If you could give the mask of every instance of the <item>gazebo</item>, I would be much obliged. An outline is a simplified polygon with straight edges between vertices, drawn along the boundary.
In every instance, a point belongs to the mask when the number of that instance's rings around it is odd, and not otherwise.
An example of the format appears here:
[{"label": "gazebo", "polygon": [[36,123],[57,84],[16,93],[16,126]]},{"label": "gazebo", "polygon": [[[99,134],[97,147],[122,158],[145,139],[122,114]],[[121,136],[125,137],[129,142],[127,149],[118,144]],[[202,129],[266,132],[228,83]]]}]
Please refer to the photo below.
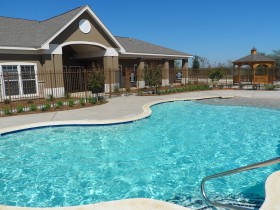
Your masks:
[{"label": "gazebo", "polygon": [[[251,54],[237,60],[233,62],[234,68],[235,71],[235,66],[238,66],[238,73],[237,75],[233,75],[233,83],[237,83],[241,84],[243,82],[249,82],[254,85],[259,84],[266,84],[273,83],[274,79],[274,75],[273,68],[275,64],[275,60],[273,60],[259,54],[257,54],[257,51],[254,47],[251,51]],[[247,65],[251,67],[251,74],[245,75],[241,75],[241,67],[245,65]],[[257,68],[260,66],[265,66],[264,71],[260,74],[256,74],[257,72]]]}]

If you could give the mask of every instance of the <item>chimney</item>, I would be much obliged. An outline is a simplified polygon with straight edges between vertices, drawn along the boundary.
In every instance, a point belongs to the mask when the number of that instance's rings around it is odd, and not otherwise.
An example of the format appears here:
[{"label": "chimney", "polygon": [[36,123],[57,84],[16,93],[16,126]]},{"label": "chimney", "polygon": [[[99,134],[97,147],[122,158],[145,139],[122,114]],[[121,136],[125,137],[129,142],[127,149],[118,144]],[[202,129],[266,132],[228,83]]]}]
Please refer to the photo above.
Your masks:
[{"label": "chimney", "polygon": [[257,51],[255,47],[254,46],[251,50],[251,54],[254,55],[252,54],[257,54]]}]

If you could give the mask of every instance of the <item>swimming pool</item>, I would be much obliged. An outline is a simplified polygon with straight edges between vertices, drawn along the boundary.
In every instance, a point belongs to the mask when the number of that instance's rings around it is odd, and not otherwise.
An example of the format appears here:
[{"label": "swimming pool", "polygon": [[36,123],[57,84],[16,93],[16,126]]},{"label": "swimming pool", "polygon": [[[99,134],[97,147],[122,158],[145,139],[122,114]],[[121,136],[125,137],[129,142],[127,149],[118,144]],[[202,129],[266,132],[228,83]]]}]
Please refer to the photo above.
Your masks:
[{"label": "swimming pool", "polygon": [[[0,203],[4,205],[39,207],[50,207],[79,205],[135,197],[159,199],[198,209],[205,206],[200,195],[200,182],[204,176],[280,156],[280,134],[278,130],[280,111],[256,108],[206,105],[193,102],[182,101],[157,105],[152,107],[153,113],[150,118],[127,124],[104,126],[81,126],[53,127],[23,131],[5,135],[0,137]],[[250,202],[250,200],[258,204],[263,199],[264,191],[264,182],[267,176],[280,168],[274,166],[248,172],[211,182],[206,186],[211,198]]]}]

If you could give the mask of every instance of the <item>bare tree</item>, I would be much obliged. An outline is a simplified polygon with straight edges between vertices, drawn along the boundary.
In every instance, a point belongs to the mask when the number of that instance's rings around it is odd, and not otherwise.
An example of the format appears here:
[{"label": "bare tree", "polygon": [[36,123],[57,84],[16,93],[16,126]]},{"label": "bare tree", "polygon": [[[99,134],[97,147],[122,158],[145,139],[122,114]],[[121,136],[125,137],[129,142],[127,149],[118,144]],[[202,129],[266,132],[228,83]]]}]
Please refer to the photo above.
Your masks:
[{"label": "bare tree", "polygon": [[208,68],[210,65],[210,61],[205,57],[203,57],[199,56],[198,59],[200,63],[202,68]]}]

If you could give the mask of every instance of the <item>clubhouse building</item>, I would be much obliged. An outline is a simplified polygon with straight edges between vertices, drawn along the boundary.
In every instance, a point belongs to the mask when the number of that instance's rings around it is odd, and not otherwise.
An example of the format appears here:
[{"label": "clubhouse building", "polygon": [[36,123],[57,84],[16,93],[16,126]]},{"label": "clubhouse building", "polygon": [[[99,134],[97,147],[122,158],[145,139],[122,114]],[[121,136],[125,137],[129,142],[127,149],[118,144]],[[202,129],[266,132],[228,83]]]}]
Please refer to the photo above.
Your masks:
[{"label": "clubhouse building", "polygon": [[[65,92],[71,92],[75,91],[68,86],[74,80],[80,81],[79,77],[65,76],[65,73],[73,71],[78,73],[85,69],[102,69],[105,74],[105,91],[109,91],[111,85],[123,87],[123,79],[128,74],[132,75],[141,73],[148,66],[152,63],[156,63],[161,65],[164,71],[162,75],[162,86],[169,86],[169,69],[174,68],[174,60],[181,60],[183,69],[188,69],[188,58],[193,57],[189,54],[170,49],[132,38],[114,36],[92,10],[89,6],[83,6],[52,18],[42,21],[27,20],[7,17],[0,17],[0,80],[0,99],[4,99],[8,95],[24,97],[31,94],[46,95],[50,93],[50,83],[56,80],[56,78],[47,81],[40,73],[47,72],[51,72],[55,73],[50,77],[62,77],[57,79],[56,88],[61,96]],[[143,78],[138,76],[136,85],[140,88],[145,87],[145,82]],[[118,74],[111,78],[105,73],[111,70],[117,70]],[[181,80],[186,82],[187,75],[183,73]]]}]

